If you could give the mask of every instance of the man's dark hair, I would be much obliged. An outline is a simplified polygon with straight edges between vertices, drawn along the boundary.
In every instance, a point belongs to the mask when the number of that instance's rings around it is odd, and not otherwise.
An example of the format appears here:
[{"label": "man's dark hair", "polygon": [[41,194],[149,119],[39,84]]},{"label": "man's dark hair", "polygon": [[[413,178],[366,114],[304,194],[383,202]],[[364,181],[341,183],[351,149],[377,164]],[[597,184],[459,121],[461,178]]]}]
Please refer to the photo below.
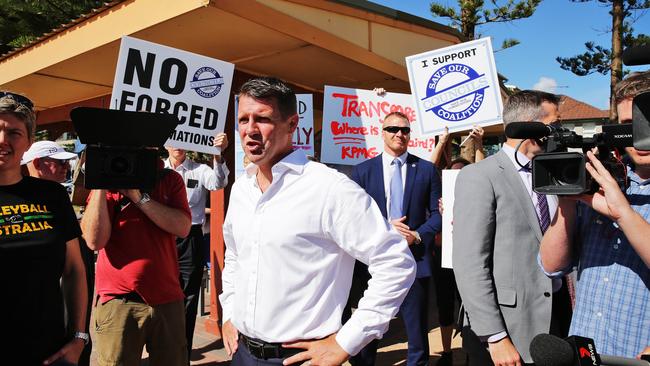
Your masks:
[{"label": "man's dark hair", "polygon": [[410,123],[410,121],[408,117],[403,113],[398,111],[393,111],[385,116],[383,120],[385,121],[386,120],[390,117],[397,116],[395,117],[399,117],[405,120]]},{"label": "man's dark hair", "polygon": [[512,95],[508,98],[504,107],[503,119],[504,125],[513,122],[540,121],[546,116],[546,113],[541,106],[542,102],[546,101],[558,105],[560,98],[553,94],[541,91],[533,90],[523,90]]},{"label": "man's dark hair", "polygon": [[645,92],[650,92],[650,70],[643,72],[635,72],[630,74],[616,85],[614,91],[615,103],[618,104],[627,99],[633,98]]},{"label": "man's dark hair", "polygon": [[260,77],[248,80],[247,82],[243,84],[239,92],[239,97],[246,96],[256,99],[260,99],[264,100],[271,99],[275,99],[282,117],[283,118],[287,118],[296,114],[297,114],[297,105],[296,96],[293,90],[283,81],[274,77]]}]

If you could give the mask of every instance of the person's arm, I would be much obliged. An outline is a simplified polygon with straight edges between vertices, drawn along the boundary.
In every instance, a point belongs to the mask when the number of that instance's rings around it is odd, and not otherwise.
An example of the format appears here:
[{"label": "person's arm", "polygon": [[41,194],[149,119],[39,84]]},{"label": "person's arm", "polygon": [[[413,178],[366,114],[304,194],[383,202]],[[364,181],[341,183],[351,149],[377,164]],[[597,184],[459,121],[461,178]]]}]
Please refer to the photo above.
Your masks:
[{"label": "person's arm", "polygon": [[355,183],[345,178],[330,186],[323,194],[327,195],[326,206],[322,213],[323,226],[327,235],[351,256],[367,265],[371,278],[357,309],[339,331],[321,340],[288,344],[285,347],[302,348],[307,350],[283,361],[285,365],[310,359],[313,364],[341,364],[351,355],[355,355],[373,339],[379,338],[385,333],[392,318],[397,312],[415,278],[415,262],[405,240],[397,233],[391,230],[373,199]]},{"label": "person's arm", "polygon": [[222,158],[223,152],[228,146],[228,142],[227,135],[223,132],[216,135],[214,141],[213,146],[220,148],[222,154],[218,155],[214,155],[213,163],[213,167],[209,174],[204,174],[202,183],[205,188],[211,191],[226,187],[228,183],[229,170],[224,159]]},{"label": "person's arm", "polygon": [[[120,192],[128,198],[134,204],[157,226],[161,229],[166,231],[178,237],[185,237],[189,234],[191,227],[191,219],[185,211],[165,205],[156,201],[152,198],[147,202],[140,204],[137,203],[142,199],[143,194],[138,189],[120,190]],[[186,196],[183,197],[186,201]]]},{"label": "person's arm", "polygon": [[[449,139],[449,131],[446,125],[444,131],[439,137],[438,142],[435,146],[434,150],[431,157],[431,162],[439,169],[444,169],[445,167],[441,165],[443,161],[443,155],[444,157],[446,152],[447,146]],[[446,162],[449,163],[449,161]]]},{"label": "person's arm", "polygon": [[585,165],[591,175],[600,185],[601,189],[592,196],[583,197],[585,203],[589,204],[593,209],[602,214],[617,222],[617,223],[636,252],[648,267],[650,267],[650,245],[648,245],[648,239],[650,236],[650,224],[639,214],[632,208],[624,194],[621,190],[616,181],[592,152],[587,152],[589,162]]},{"label": "person's arm", "polygon": [[92,190],[81,222],[82,231],[88,247],[93,250],[100,250],[105,247],[110,237],[112,228],[109,214],[106,194],[106,190]]},{"label": "person's arm", "polygon": [[487,340],[490,354],[495,365],[521,365],[521,358],[509,337],[497,299],[492,270],[492,259],[496,226],[494,188],[487,176],[477,169],[475,165],[469,165],[461,170],[456,181],[454,206],[453,255],[453,268],[459,292],[463,301],[464,308],[471,322],[473,331],[481,338]]},{"label": "person's arm", "polygon": [[485,154],[483,145],[483,141],[484,129],[479,126],[475,126],[470,134],[470,135],[474,142],[475,152],[475,162],[481,161],[481,160],[485,159]]},{"label": "person's arm", "polygon": [[221,278],[222,282],[222,292],[219,296],[219,300],[222,307],[222,317],[223,325],[222,330],[224,346],[228,355],[231,356],[237,351],[238,345],[238,331],[231,321],[233,311],[232,306],[236,279],[235,278],[235,270],[238,266],[237,259],[237,251],[231,228],[230,218],[226,217],[223,226],[223,235],[226,248],[225,252],[224,265]]},{"label": "person's arm", "polygon": [[[71,320],[74,332],[87,332],[85,323],[88,298],[85,269],[80,251],[78,239],[74,239],[66,242],[66,252],[64,269],[62,277],[62,284],[68,316]],[[85,345],[83,340],[75,337],[67,343],[60,349],[46,360],[44,364],[49,364],[61,358],[72,364],[76,364]]]},{"label": "person's arm", "polygon": [[576,210],[577,209],[575,200],[568,198],[560,197],[559,200],[557,212],[545,234],[540,244],[540,259],[544,272],[549,273],[555,273],[564,271],[570,266],[573,256],[572,244],[575,227]]}]

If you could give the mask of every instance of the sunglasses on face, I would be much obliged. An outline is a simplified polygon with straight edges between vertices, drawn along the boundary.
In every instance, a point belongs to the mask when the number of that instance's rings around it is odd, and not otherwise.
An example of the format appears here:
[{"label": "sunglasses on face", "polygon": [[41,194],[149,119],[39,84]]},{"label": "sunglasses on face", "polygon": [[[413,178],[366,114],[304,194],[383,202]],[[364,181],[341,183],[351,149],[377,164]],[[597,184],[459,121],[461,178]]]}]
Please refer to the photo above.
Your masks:
[{"label": "sunglasses on face", "polygon": [[31,110],[33,110],[34,105],[32,101],[28,98],[19,94],[14,93],[12,92],[4,91],[0,91],[0,99],[4,98],[8,98],[12,99],[17,103]]},{"label": "sunglasses on face", "polygon": [[52,163],[58,165],[62,167],[65,167],[69,165],[69,160],[64,160],[49,158],[44,158],[43,160],[46,162]]},{"label": "sunglasses on face", "polygon": [[411,129],[410,127],[389,126],[388,126],[386,127],[384,127],[383,130],[390,133],[395,134],[399,131],[400,131],[405,135],[410,133]]}]

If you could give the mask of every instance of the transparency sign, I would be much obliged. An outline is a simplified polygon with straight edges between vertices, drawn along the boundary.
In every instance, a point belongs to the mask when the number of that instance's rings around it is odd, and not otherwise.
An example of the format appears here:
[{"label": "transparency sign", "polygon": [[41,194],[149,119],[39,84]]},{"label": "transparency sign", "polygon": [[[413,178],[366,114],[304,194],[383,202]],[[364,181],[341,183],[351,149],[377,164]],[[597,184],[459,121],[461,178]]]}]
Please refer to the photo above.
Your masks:
[{"label": "transparency sign", "polygon": [[[312,94],[296,94],[297,104],[299,119],[298,125],[292,139],[293,148],[303,150],[308,155],[314,156],[314,128],[313,121],[314,117],[313,100]],[[245,164],[245,154],[242,147],[238,127],[238,120],[237,116],[238,104],[238,97],[235,95],[234,109],[235,107],[235,137],[234,141],[235,155],[235,177],[236,179],[246,172],[244,170]]]},{"label": "transparency sign", "polygon": [[215,135],[224,130],[234,66],[230,63],[130,37],[122,37],[120,50],[111,99],[111,108],[129,111],[143,111],[173,114],[179,118],[180,123],[164,145],[211,154],[220,154],[219,149],[212,146]]},{"label": "transparency sign", "polygon": [[502,123],[502,104],[498,80],[490,38],[488,37],[407,57],[406,61],[413,98],[422,132],[438,135],[447,127],[453,132],[471,129],[473,125],[486,126]]},{"label": "transparency sign", "polygon": [[435,145],[434,135],[423,135],[416,120],[416,112],[412,105],[412,98],[409,94],[387,93],[381,96],[373,91],[360,89],[354,89],[330,86],[325,86],[324,95],[324,109],[323,113],[321,161],[325,163],[348,165],[354,165],[376,156],[383,151],[382,124],[385,116],[392,112],[399,111],[406,115],[411,123],[411,132],[408,147],[409,152],[429,161]]}]

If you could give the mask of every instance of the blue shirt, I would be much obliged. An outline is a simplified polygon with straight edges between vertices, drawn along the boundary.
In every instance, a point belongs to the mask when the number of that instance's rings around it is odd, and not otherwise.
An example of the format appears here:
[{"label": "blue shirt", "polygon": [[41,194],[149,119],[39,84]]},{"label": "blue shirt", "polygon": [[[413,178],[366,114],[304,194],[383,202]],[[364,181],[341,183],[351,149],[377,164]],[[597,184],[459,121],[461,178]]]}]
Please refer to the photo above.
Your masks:
[{"label": "blue shirt", "polygon": [[[578,208],[576,245],[580,245],[579,254],[576,302],[569,334],[584,336],[594,339],[597,351],[602,354],[626,357],[634,357],[650,344],[650,271],[628,241],[624,234],[612,220],[599,214],[584,204],[580,204]],[[629,188],[625,192],[631,205],[645,220],[650,222],[650,179],[644,181],[628,167]]]}]

